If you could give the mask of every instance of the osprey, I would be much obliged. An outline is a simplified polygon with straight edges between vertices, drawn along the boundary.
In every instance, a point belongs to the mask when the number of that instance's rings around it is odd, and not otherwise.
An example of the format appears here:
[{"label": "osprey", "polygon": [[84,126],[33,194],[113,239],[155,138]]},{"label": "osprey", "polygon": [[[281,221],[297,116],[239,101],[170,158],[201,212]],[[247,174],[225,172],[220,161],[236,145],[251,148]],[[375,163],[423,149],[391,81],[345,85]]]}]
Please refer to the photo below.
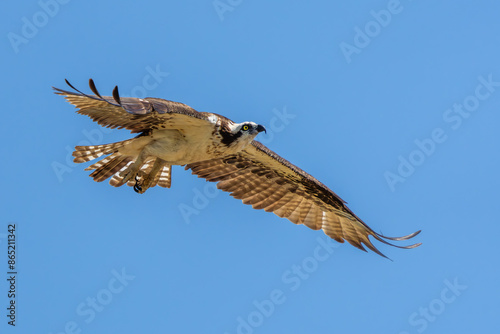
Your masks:
[{"label": "osprey", "polygon": [[407,246],[394,245],[388,241],[407,240],[417,235],[420,231],[401,237],[388,237],[374,231],[350,210],[339,196],[315,178],[278,155],[259,142],[254,140],[258,133],[265,131],[264,126],[251,122],[236,123],[221,115],[205,112],[199,112],[184,104],[157,98],[134,98],[120,97],[116,86],[110,96],[101,96],[91,78],[88,85],[95,95],[87,95],[66,82],[75,92],[54,88],[56,94],[61,95],[78,109],[77,113],[88,116],[102,126],[110,128],[126,129],[139,134],[134,138],[115,143],[93,146],[76,146],[73,154],[75,163],[82,163],[107,155],[104,159],[96,162],[84,170],[94,170],[90,175],[95,181],[100,182],[110,178],[110,185],[117,187],[126,184],[133,187],[136,192],[141,193],[154,186],[170,188],[172,165],[180,165],[191,170],[193,174],[212,182],[218,182],[217,187],[256,209],[263,209],[267,212],[271,212],[296,224],[303,224],[314,230],[322,229],[328,236],[341,243],[345,240],[359,249],[366,251],[363,245],[380,255],[386,257],[371,243],[370,236],[383,243],[405,249],[417,247],[420,243]]}]

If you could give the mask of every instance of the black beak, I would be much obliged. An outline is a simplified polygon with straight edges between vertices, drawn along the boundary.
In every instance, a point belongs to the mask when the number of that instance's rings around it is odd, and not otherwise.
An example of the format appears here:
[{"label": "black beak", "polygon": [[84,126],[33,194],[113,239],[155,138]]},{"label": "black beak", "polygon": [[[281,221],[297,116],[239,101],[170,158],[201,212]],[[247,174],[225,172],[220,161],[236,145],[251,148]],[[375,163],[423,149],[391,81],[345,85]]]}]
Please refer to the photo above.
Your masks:
[{"label": "black beak", "polygon": [[256,129],[256,131],[260,133],[260,132],[264,132],[267,133],[266,130],[266,128],[264,126],[260,125],[258,125]]}]

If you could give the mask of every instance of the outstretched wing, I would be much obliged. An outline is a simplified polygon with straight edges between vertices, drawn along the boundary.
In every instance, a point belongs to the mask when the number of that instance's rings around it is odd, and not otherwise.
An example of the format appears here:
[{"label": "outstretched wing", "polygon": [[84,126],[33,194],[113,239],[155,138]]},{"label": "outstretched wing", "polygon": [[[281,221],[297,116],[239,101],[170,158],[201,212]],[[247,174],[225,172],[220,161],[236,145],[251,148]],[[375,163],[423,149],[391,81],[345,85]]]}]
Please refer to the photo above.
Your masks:
[{"label": "outstretched wing", "polygon": [[66,100],[78,108],[77,113],[89,116],[92,120],[105,127],[122,129],[123,128],[130,130],[133,133],[140,133],[152,129],[181,129],[187,126],[204,126],[208,125],[218,118],[225,118],[219,115],[215,118],[210,117],[212,113],[199,112],[184,104],[177,102],[156,98],[141,98],[119,97],[118,87],[115,87],[111,96],[101,96],[96,88],[92,79],[89,79],[89,85],[92,91],[96,95],[88,95],[75,88],[66,80],[67,84],[77,92],[73,92],[67,91],[53,87],[56,94],[64,96]]},{"label": "outstretched wing", "polygon": [[303,224],[314,230],[322,229],[326,234],[335,240],[342,243],[346,240],[356,247],[365,251],[364,245],[378,254],[385,257],[372,243],[369,236],[386,244],[401,248],[416,248],[420,243],[407,246],[400,246],[392,244],[386,240],[394,241],[407,240],[417,235],[420,231],[401,237],[394,238],[385,236],[374,231],[351,211],[340,197],[316,179],[270,150],[259,142],[253,141],[245,150],[237,154],[220,158],[189,164],[184,167],[192,170],[193,174],[213,182],[218,182],[217,187],[256,209],[263,209],[268,212],[272,212],[281,217],[286,218],[296,224]]}]

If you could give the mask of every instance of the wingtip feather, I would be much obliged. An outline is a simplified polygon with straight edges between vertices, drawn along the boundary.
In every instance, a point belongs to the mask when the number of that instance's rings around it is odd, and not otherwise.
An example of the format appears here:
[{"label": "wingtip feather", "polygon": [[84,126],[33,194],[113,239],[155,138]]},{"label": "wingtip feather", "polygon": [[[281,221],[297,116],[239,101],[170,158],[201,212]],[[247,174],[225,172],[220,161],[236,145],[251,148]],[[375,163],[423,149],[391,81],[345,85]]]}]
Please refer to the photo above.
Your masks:
[{"label": "wingtip feather", "polygon": [[121,106],[121,102],[118,89],[118,86],[115,86],[112,92],[112,95],[114,99],[118,104],[119,105]]},{"label": "wingtip feather", "polygon": [[89,86],[93,93],[102,99],[104,99],[100,94],[98,91],[92,78],[90,78],[89,81]]}]

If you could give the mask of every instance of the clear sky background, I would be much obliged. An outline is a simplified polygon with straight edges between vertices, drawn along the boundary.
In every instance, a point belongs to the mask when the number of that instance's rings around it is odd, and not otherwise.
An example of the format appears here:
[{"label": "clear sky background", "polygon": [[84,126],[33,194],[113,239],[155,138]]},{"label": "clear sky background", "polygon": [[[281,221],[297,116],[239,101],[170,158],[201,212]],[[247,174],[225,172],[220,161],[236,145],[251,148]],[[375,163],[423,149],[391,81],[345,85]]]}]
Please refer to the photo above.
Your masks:
[{"label": "clear sky background", "polygon": [[[491,333],[499,330],[500,306],[498,253],[500,166],[500,3],[492,1],[259,1],[83,1],[30,0],[3,3],[0,26],[2,112],[0,258],[0,332],[5,333],[387,333]],[[416,240],[424,245],[411,251],[376,244],[392,261],[345,244],[330,243],[326,235],[245,205],[179,167],[174,168],[172,189],[154,188],[139,196],[129,187],[116,188],[92,181],[82,165],[75,165],[69,157],[74,145],[108,143],[132,137],[127,131],[108,131],[75,112],[73,107],[52,92],[51,86],[65,88],[64,77],[86,92],[90,76],[105,96],[118,84],[122,96],[152,96],[183,102],[198,110],[220,113],[238,122],[250,120],[266,125],[269,133],[258,137],[270,148],[322,181],[349,203],[349,207],[376,231],[395,237],[423,229]],[[16,328],[7,325],[7,227],[15,222],[17,233]]]}]

